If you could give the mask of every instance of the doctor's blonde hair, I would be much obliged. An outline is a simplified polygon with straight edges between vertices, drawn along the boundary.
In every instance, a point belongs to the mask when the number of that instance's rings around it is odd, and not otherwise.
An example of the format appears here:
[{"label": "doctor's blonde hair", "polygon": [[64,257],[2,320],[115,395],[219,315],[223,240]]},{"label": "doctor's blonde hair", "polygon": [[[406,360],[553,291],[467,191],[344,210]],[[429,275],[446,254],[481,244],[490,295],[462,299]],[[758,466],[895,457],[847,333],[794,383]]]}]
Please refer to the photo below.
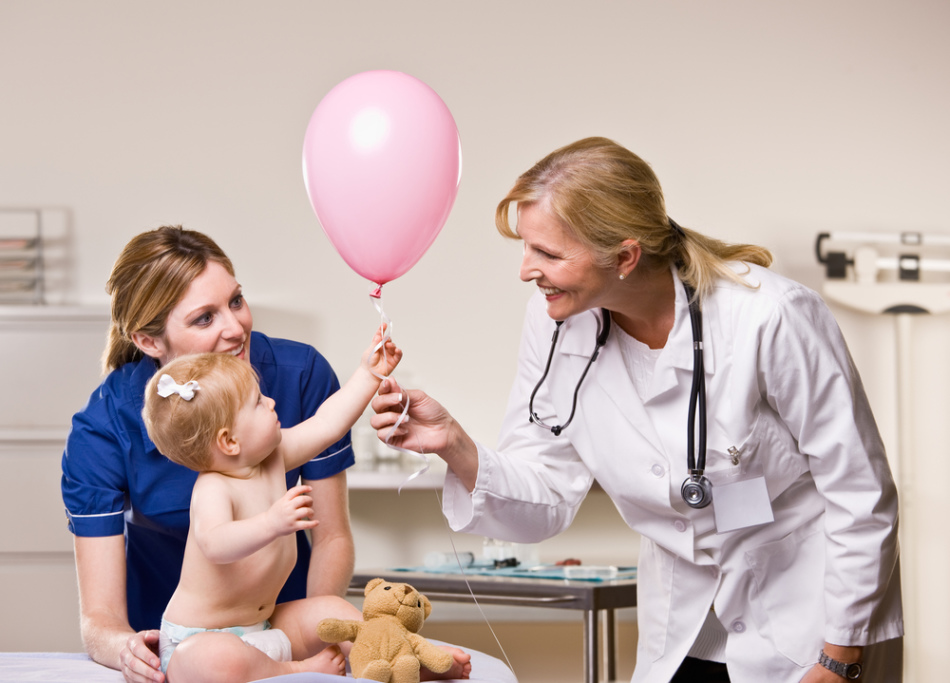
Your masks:
[{"label": "doctor's blonde hair", "polygon": [[[238,412],[259,388],[259,378],[250,363],[227,354],[210,352],[183,356],[174,359],[159,369],[147,384],[142,415],[149,436],[161,453],[174,462],[198,472],[208,471],[212,463],[212,448],[221,428],[232,430]],[[186,400],[176,393],[164,398],[158,394],[158,381],[166,373],[179,385],[195,380],[199,387],[190,400]]]},{"label": "doctor's blonde hair", "polygon": [[590,137],[575,142],[552,152],[519,177],[504,199],[497,205],[495,221],[498,231],[505,237],[521,239],[509,222],[510,205],[540,204],[579,240],[587,245],[601,267],[609,268],[623,249],[623,241],[633,239],[640,245],[642,252],[639,267],[661,269],[677,263],[680,277],[694,288],[700,301],[710,293],[717,279],[724,278],[743,284],[748,284],[726,264],[730,261],[741,261],[767,267],[773,262],[771,252],[759,246],[723,242],[686,228],[674,229],[667,214],[661,186],[651,167],[640,157],[613,141],[603,137]]}]

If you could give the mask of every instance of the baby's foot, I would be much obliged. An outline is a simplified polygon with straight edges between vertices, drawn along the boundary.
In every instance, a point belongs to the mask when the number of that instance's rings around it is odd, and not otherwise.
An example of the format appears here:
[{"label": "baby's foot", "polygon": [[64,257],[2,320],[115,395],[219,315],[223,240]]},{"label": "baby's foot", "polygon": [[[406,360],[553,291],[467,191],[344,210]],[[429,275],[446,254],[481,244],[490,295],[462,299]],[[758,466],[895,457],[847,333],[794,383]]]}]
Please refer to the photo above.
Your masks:
[{"label": "baby's foot", "polygon": [[340,648],[336,645],[329,645],[317,654],[311,657],[300,661],[296,663],[300,672],[312,672],[344,676],[346,672],[346,660]]},{"label": "baby's foot", "polygon": [[420,681],[459,679],[469,679],[472,670],[471,661],[471,655],[456,647],[450,646],[438,646],[451,654],[453,658],[452,666],[446,672],[439,674],[430,671],[423,666],[420,670]]}]

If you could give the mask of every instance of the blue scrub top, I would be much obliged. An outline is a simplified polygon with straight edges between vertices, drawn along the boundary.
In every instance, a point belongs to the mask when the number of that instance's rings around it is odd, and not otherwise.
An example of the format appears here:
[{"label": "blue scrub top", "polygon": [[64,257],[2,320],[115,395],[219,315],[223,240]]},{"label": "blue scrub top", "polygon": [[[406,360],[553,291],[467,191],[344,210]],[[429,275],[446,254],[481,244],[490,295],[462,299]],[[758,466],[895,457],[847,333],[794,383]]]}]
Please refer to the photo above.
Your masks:
[{"label": "blue scrub top", "polygon": [[[74,416],[62,461],[62,492],[70,531],[78,536],[95,537],[125,534],[127,565],[127,597],[130,626],[137,631],[160,628],[161,616],[179,580],[189,522],[190,499],[197,473],[165,458],[149,439],[142,417],[145,386],[158,367],[153,359],[147,357],[116,368],[92,394],[87,405]],[[313,415],[321,403],[341,386],[327,360],[308,345],[251,332],[250,361],[260,375],[262,393],[274,399],[281,424],[288,428]],[[313,481],[335,475],[355,463],[349,434],[312,461],[287,473],[287,487],[295,485],[300,477]],[[305,532],[297,532],[298,561],[277,602],[305,597],[310,548]]]}]

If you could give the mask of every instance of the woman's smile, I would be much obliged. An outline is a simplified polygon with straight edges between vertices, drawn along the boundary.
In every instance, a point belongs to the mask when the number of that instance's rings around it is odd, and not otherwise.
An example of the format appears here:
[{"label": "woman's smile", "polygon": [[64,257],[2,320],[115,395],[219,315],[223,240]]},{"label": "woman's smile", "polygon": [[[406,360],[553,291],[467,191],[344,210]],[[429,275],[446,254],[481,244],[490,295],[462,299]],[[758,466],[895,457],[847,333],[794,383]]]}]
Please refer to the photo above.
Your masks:
[{"label": "woman's smile", "polygon": [[527,205],[519,209],[518,232],[525,248],[519,277],[526,282],[533,281],[549,304],[548,313],[554,320],[563,320],[570,316],[599,305],[598,301],[605,288],[606,280],[605,270],[596,264],[592,252],[541,206]]}]

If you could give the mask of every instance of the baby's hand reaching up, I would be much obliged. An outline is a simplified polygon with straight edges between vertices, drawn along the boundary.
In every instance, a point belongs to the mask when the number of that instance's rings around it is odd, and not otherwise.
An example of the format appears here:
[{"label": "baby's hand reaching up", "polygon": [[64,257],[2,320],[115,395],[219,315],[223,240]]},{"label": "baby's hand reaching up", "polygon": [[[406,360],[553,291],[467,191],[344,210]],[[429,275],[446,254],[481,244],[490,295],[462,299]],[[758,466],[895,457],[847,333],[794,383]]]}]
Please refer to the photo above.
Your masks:
[{"label": "baby's hand reaching up", "polygon": [[377,330],[374,336],[372,344],[363,355],[363,364],[375,375],[381,378],[388,377],[399,363],[402,357],[402,350],[395,345],[391,338],[387,338],[384,344],[380,346],[387,325],[383,324]]},{"label": "baby's hand reaching up", "polygon": [[276,501],[267,512],[268,519],[275,533],[275,537],[285,536],[300,530],[312,529],[318,525],[319,521],[313,518],[314,514],[312,498],[306,494],[312,490],[311,486],[299,485],[288,490],[286,494]]}]

